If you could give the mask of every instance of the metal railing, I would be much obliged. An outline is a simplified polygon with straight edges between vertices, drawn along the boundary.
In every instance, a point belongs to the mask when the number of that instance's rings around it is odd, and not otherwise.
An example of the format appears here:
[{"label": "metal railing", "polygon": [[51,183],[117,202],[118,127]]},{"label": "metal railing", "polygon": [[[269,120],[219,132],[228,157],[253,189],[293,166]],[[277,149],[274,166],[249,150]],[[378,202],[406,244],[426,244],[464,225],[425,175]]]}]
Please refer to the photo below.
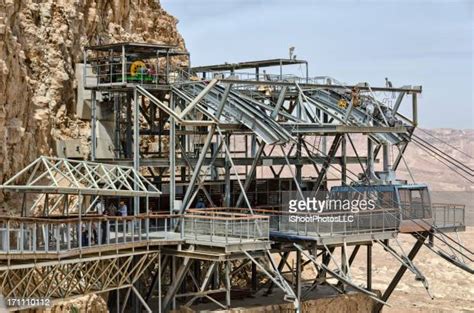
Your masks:
[{"label": "metal railing", "polygon": [[[264,209],[253,209],[253,213],[269,217],[269,228],[271,232],[278,232],[283,234],[300,236],[315,237],[328,237],[386,232],[392,232],[398,230],[400,223],[400,210],[396,209],[385,209],[361,211],[354,213],[347,211],[328,212],[318,213],[306,213],[298,212],[292,213],[285,211],[281,211],[281,206],[269,206]],[[234,208],[228,208],[226,212],[248,212],[248,209]],[[218,208],[222,213],[223,208]]]},{"label": "metal railing", "polygon": [[[30,217],[0,217],[0,253],[11,254],[81,252],[86,252],[95,248],[104,247],[115,249],[127,248],[159,241],[190,240],[198,240],[204,242],[238,243],[269,239],[269,217],[244,214],[213,212],[207,212],[196,210],[191,210],[185,215],[154,214],[120,217],[122,216],[111,216],[87,215],[80,218],[76,216],[56,218]],[[177,219],[181,219],[181,228],[175,232],[175,227]]]},{"label": "metal railing", "polygon": [[[314,84],[341,85],[346,85],[331,77],[327,76],[304,77],[298,76],[291,74],[270,74],[264,73],[242,72],[236,72],[232,73],[228,72],[212,72],[210,77],[206,77],[206,79],[211,79],[215,78],[220,79],[229,79],[245,81],[263,81],[267,82],[272,81],[276,82],[279,81],[291,82],[295,82],[299,84],[307,84],[305,83]],[[201,73],[196,76],[203,80],[204,78]]]},{"label": "metal railing", "polygon": [[5,217],[0,217],[0,252],[7,253],[48,253],[71,252],[75,250],[84,250],[101,246],[117,246],[132,243],[147,242],[151,240],[165,240],[177,238],[174,233],[169,231],[172,227],[171,220],[174,216],[161,214],[157,215],[147,215],[122,217],[108,216],[96,216],[53,218]]},{"label": "metal railing", "polygon": [[354,235],[373,233],[390,232],[397,230],[399,226],[399,214],[397,210],[374,210],[372,211],[361,211],[357,213],[345,212],[327,212],[318,214],[300,213],[292,213],[273,216],[271,222],[272,230],[302,236],[313,236],[326,237]]},{"label": "metal railing", "polygon": [[269,216],[247,214],[232,212],[223,212],[219,209],[208,209],[202,210],[196,209],[188,210],[188,213],[182,216],[183,222],[182,233],[183,239],[191,239],[197,241],[203,241],[229,243],[239,243],[252,241],[265,240],[269,240]]},{"label": "metal railing", "polygon": [[434,221],[435,226],[439,228],[460,227],[465,226],[465,205],[456,204],[436,203],[432,203],[432,214]]},{"label": "metal railing", "polygon": [[153,66],[138,68],[133,74],[130,69],[133,62],[127,62],[123,65],[122,62],[105,62],[101,63],[87,64],[84,70],[83,78],[85,87],[97,87],[101,86],[130,84],[153,85],[164,85],[187,79],[189,74],[181,68],[175,67],[161,68],[157,69]]}]

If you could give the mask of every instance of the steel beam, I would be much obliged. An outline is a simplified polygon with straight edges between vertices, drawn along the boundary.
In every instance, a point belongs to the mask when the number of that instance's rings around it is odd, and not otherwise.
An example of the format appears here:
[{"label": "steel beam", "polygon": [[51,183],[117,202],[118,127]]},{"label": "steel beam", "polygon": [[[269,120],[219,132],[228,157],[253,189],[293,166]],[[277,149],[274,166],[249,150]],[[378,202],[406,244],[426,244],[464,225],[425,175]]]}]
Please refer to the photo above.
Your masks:
[{"label": "steel beam", "polygon": [[231,279],[230,275],[231,271],[231,263],[230,261],[226,261],[225,264],[225,275],[226,295],[226,307],[229,309],[231,306]]},{"label": "steel beam", "polygon": [[92,108],[91,109],[92,118],[91,123],[91,146],[92,144],[91,151],[91,161],[95,161],[96,157],[97,143],[97,118],[96,111],[97,109],[96,92],[94,89],[92,92],[91,90],[91,98],[92,96],[91,104]]},{"label": "steel beam", "polygon": [[[176,197],[176,124],[175,119],[171,114],[169,121],[170,125],[169,150],[169,156],[170,168],[169,166],[170,180],[169,182],[170,186],[169,190],[170,192],[170,204],[169,202],[170,210],[170,214],[173,214]],[[170,109],[174,111],[175,109],[175,100],[172,92],[170,95]]]},{"label": "steel beam", "polygon": [[216,79],[212,79],[206,86],[191,102],[181,113],[180,116],[183,120],[187,114],[199,103],[199,101],[203,99],[216,84],[218,82]]},{"label": "steel beam", "polygon": [[[404,91],[411,94],[416,94],[422,92],[422,86],[414,86],[410,88],[384,87],[370,87],[366,84],[350,85],[339,85],[317,84],[298,84],[303,88],[325,89],[329,90],[336,89],[348,90],[347,89],[357,88],[364,91],[369,91],[369,87],[373,91],[399,92]],[[226,79],[219,79],[222,83],[244,85],[263,85],[286,86],[295,86],[295,83],[291,82],[275,81],[258,81],[248,80]]]},{"label": "steel beam", "polygon": [[[139,144],[140,140],[139,130],[140,124],[139,126],[140,121],[139,116],[140,113],[139,108],[140,107],[138,93],[136,89],[134,89],[134,107],[133,130],[133,164],[135,171],[139,172],[140,166],[140,155],[139,148],[140,148]],[[140,203],[140,199],[137,195],[134,198],[134,206],[133,210],[135,216],[139,214]],[[139,187],[138,186],[138,182],[134,180],[134,190],[137,191]],[[135,225],[131,226],[134,227]]]},{"label": "steel beam", "polygon": [[188,257],[183,258],[183,262],[177,272],[175,277],[173,277],[173,281],[166,294],[162,302],[162,309],[166,312],[169,307],[173,298],[175,297],[176,293],[184,280],[185,277],[192,263],[191,259]]},{"label": "steel beam", "polygon": [[296,285],[295,283],[296,296],[300,302],[301,300],[301,285],[302,263],[301,251],[297,249],[296,254],[296,269],[295,267],[296,275]]},{"label": "steel beam", "polygon": [[[277,269],[280,273],[283,269],[285,265],[288,258],[290,252],[289,251],[285,251],[281,257],[281,259],[277,268]],[[270,281],[266,294],[267,295],[271,294],[274,286],[274,282],[272,281]]]},{"label": "steel beam", "polygon": [[368,244],[367,247],[367,289],[368,291],[372,291],[372,244]]},{"label": "steel beam", "polygon": [[[405,264],[402,264],[396,274],[383,294],[381,298],[382,301],[386,302],[395,289],[401,279],[408,268]],[[413,260],[423,245],[428,235],[427,231],[418,235],[418,237],[416,242],[412,248],[408,255],[408,260],[413,261]],[[377,312],[381,312],[384,305],[380,303],[376,305],[375,309]]]},{"label": "steel beam", "polygon": [[[252,164],[250,169],[247,173],[247,175],[244,186],[244,192],[247,192],[255,175],[255,171],[264,150],[266,143],[262,140],[259,145],[258,151],[256,153],[252,153],[253,159]],[[281,90],[276,104],[269,118],[275,119],[278,115],[278,111],[279,112],[284,102],[287,89],[284,85]],[[240,206],[245,195],[241,192],[236,203],[236,207]],[[253,145],[255,141],[252,141],[252,151],[256,150]],[[256,138],[255,143],[256,145]]]},{"label": "steel beam", "polygon": [[326,160],[324,162],[323,166],[322,166],[319,174],[315,184],[316,192],[319,191],[321,185],[326,176],[327,172],[328,169],[331,164],[331,162],[335,155],[338,149],[341,142],[341,137],[343,136],[339,134],[337,135],[336,135],[329,151],[326,156]]}]

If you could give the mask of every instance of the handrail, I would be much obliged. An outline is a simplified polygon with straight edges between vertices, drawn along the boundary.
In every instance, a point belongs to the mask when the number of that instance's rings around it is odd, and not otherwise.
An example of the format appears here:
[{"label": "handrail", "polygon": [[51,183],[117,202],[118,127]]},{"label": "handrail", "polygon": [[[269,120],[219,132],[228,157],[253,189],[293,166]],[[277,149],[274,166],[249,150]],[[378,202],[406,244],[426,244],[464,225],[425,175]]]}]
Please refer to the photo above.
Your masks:
[{"label": "handrail", "polygon": [[[318,212],[293,212],[277,210],[264,209],[252,208],[255,213],[260,213],[264,214],[266,213],[270,213],[274,215],[312,215],[316,214],[323,215],[328,214],[326,215],[337,214],[347,214],[351,213],[353,214],[368,213],[372,212],[377,213],[389,212],[394,211],[399,211],[399,208],[385,208],[381,209],[379,208],[372,210],[360,211],[356,213],[350,211],[346,211],[342,210],[329,212],[328,211]],[[230,211],[234,210],[239,211],[248,211],[248,208],[207,208],[198,210],[210,210],[225,209]],[[276,208],[280,208],[283,206],[273,206]],[[220,212],[221,215],[225,212]],[[267,215],[262,215],[265,216]]]},{"label": "handrail", "polygon": [[439,227],[443,228],[444,227],[448,228],[453,227],[461,227],[465,226],[465,205],[461,204],[447,203],[432,203],[432,214],[435,226],[439,228]]},{"label": "handrail", "polygon": [[[0,254],[5,252],[5,258],[12,254],[26,254],[33,253],[52,254],[69,252],[94,251],[102,246],[106,249],[115,249],[120,246],[128,247],[138,245],[143,245],[164,240],[187,240],[198,239],[211,243],[233,243],[254,242],[260,240],[269,240],[269,225],[270,217],[261,215],[221,213],[217,212],[198,212],[194,211],[189,214],[174,214],[154,212],[128,216],[87,215],[83,216],[49,217],[0,216]],[[174,231],[172,219],[180,219],[182,227],[179,231]],[[263,232],[256,230],[263,228]]]},{"label": "handrail", "polygon": [[[0,222],[7,221],[30,222],[34,223],[35,222],[43,223],[56,224],[73,223],[79,220],[79,215],[71,215],[67,217],[59,217],[55,218],[49,217],[32,217],[10,216],[0,216]],[[96,215],[85,215],[81,216],[81,221],[95,221],[118,220],[136,220],[138,219],[143,220],[149,218],[179,218],[179,215],[165,214],[139,214],[141,215],[118,216]]]}]

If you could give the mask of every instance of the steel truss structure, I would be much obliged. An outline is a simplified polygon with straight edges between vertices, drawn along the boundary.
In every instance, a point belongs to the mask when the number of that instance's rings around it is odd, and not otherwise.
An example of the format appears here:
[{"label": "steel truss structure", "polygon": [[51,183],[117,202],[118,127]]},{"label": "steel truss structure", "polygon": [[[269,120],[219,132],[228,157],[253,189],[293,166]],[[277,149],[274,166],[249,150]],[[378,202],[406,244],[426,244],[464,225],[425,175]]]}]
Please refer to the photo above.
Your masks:
[{"label": "steel truss structure", "polygon": [[[29,199],[25,195],[22,217],[1,218],[4,260],[0,268],[2,292],[5,297],[42,296],[60,299],[115,290],[109,297],[109,309],[113,312],[141,310],[164,312],[180,307],[231,308],[236,297],[269,295],[277,286],[298,313],[312,290],[327,285],[337,293],[360,292],[373,299],[377,312],[382,309],[408,268],[428,290],[428,283],[413,260],[423,244],[459,267],[471,272],[472,252],[444,232],[464,229],[464,221],[442,213],[447,210],[463,217],[464,208],[455,206],[436,206],[438,213],[431,215],[431,208],[412,202],[404,203],[399,195],[428,190],[423,184],[410,185],[396,180],[395,172],[401,164],[406,166],[403,155],[418,123],[418,96],[422,90],[419,86],[377,87],[365,83],[347,85],[329,77],[310,77],[305,60],[276,59],[190,68],[184,60],[188,54],[170,46],[148,44],[119,43],[84,48],[84,84],[91,92],[92,105],[91,162],[42,157],[2,185],[3,190],[44,194],[34,199],[30,209],[26,209]],[[283,205],[289,194],[297,200],[331,191],[336,185],[344,194],[364,195],[364,187],[391,193],[390,200],[378,203],[374,212],[361,212],[354,221],[340,225],[334,222],[310,226],[306,223],[291,223]],[[387,253],[400,262],[400,268],[380,297],[372,288],[372,246],[381,244]],[[114,158],[99,157],[97,131],[106,110],[112,111]],[[101,216],[96,204],[118,198],[128,200],[130,217]],[[350,273],[355,256],[366,247],[366,282],[356,282]],[[401,233],[415,237],[416,242],[408,254],[393,245]],[[288,67],[306,65],[306,77],[283,73]],[[312,267],[316,276],[303,282],[304,267]],[[279,74],[267,73],[264,69],[278,67]],[[363,136],[365,144],[361,145],[354,138]],[[47,218],[55,214],[56,221]]]},{"label": "steel truss structure", "polygon": [[33,264],[18,264],[11,266],[2,266],[1,272],[2,292],[5,298],[34,298],[52,299],[58,301],[65,299],[93,293],[102,293],[118,289],[132,288],[148,267],[154,265],[159,257],[158,250],[138,253],[125,253],[100,256],[89,256],[78,259],[71,259],[58,261],[40,262]]}]

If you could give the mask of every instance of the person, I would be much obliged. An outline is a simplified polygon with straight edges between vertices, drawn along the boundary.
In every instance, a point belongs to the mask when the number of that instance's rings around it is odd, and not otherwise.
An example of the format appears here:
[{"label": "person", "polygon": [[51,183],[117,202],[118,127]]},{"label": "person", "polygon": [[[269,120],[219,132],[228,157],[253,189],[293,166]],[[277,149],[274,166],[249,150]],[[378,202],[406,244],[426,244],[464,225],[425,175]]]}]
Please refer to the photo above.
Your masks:
[{"label": "person", "polygon": [[82,247],[88,246],[89,244],[89,234],[87,229],[83,223],[82,227],[81,236]]},{"label": "person", "polygon": [[358,107],[360,103],[360,98],[359,89],[355,87],[353,87],[351,91],[351,99],[353,107]]},{"label": "person", "polygon": [[[120,201],[119,203],[119,207],[118,211],[119,215],[123,217],[127,217],[127,212],[128,210],[126,205],[124,201]],[[123,228],[124,233],[127,233],[127,229],[130,229],[130,225],[129,227],[128,222],[124,222],[124,230]]]},{"label": "person", "polygon": [[92,223],[91,228],[92,233],[91,234],[91,244],[96,244],[100,243],[98,241],[98,236],[96,227],[95,223]]},{"label": "person", "polygon": [[[102,232],[101,238],[102,244],[106,244],[107,242],[107,238],[109,230],[107,228],[107,219],[105,219],[101,222],[101,234]],[[105,209],[103,212],[103,216],[106,218],[109,216],[109,212],[108,209]]]},{"label": "person", "polygon": [[118,209],[120,216],[125,217],[127,216],[128,210],[128,209],[124,201],[120,201],[119,206],[119,211]]},{"label": "person", "polygon": [[201,209],[206,208],[206,206],[203,199],[200,197],[197,202],[196,204],[196,208]]},{"label": "person", "polygon": [[103,199],[101,198],[100,197],[96,204],[96,208],[97,214],[102,214],[102,213],[104,209]]},{"label": "person", "polygon": [[111,216],[117,216],[117,208],[114,202],[115,201],[111,201],[107,209],[108,211],[108,215]]},{"label": "person", "polygon": [[[387,88],[392,88],[393,86],[392,82],[388,80],[387,76],[385,79],[385,84]],[[391,94],[392,98],[395,98],[395,94],[393,91]]]}]

